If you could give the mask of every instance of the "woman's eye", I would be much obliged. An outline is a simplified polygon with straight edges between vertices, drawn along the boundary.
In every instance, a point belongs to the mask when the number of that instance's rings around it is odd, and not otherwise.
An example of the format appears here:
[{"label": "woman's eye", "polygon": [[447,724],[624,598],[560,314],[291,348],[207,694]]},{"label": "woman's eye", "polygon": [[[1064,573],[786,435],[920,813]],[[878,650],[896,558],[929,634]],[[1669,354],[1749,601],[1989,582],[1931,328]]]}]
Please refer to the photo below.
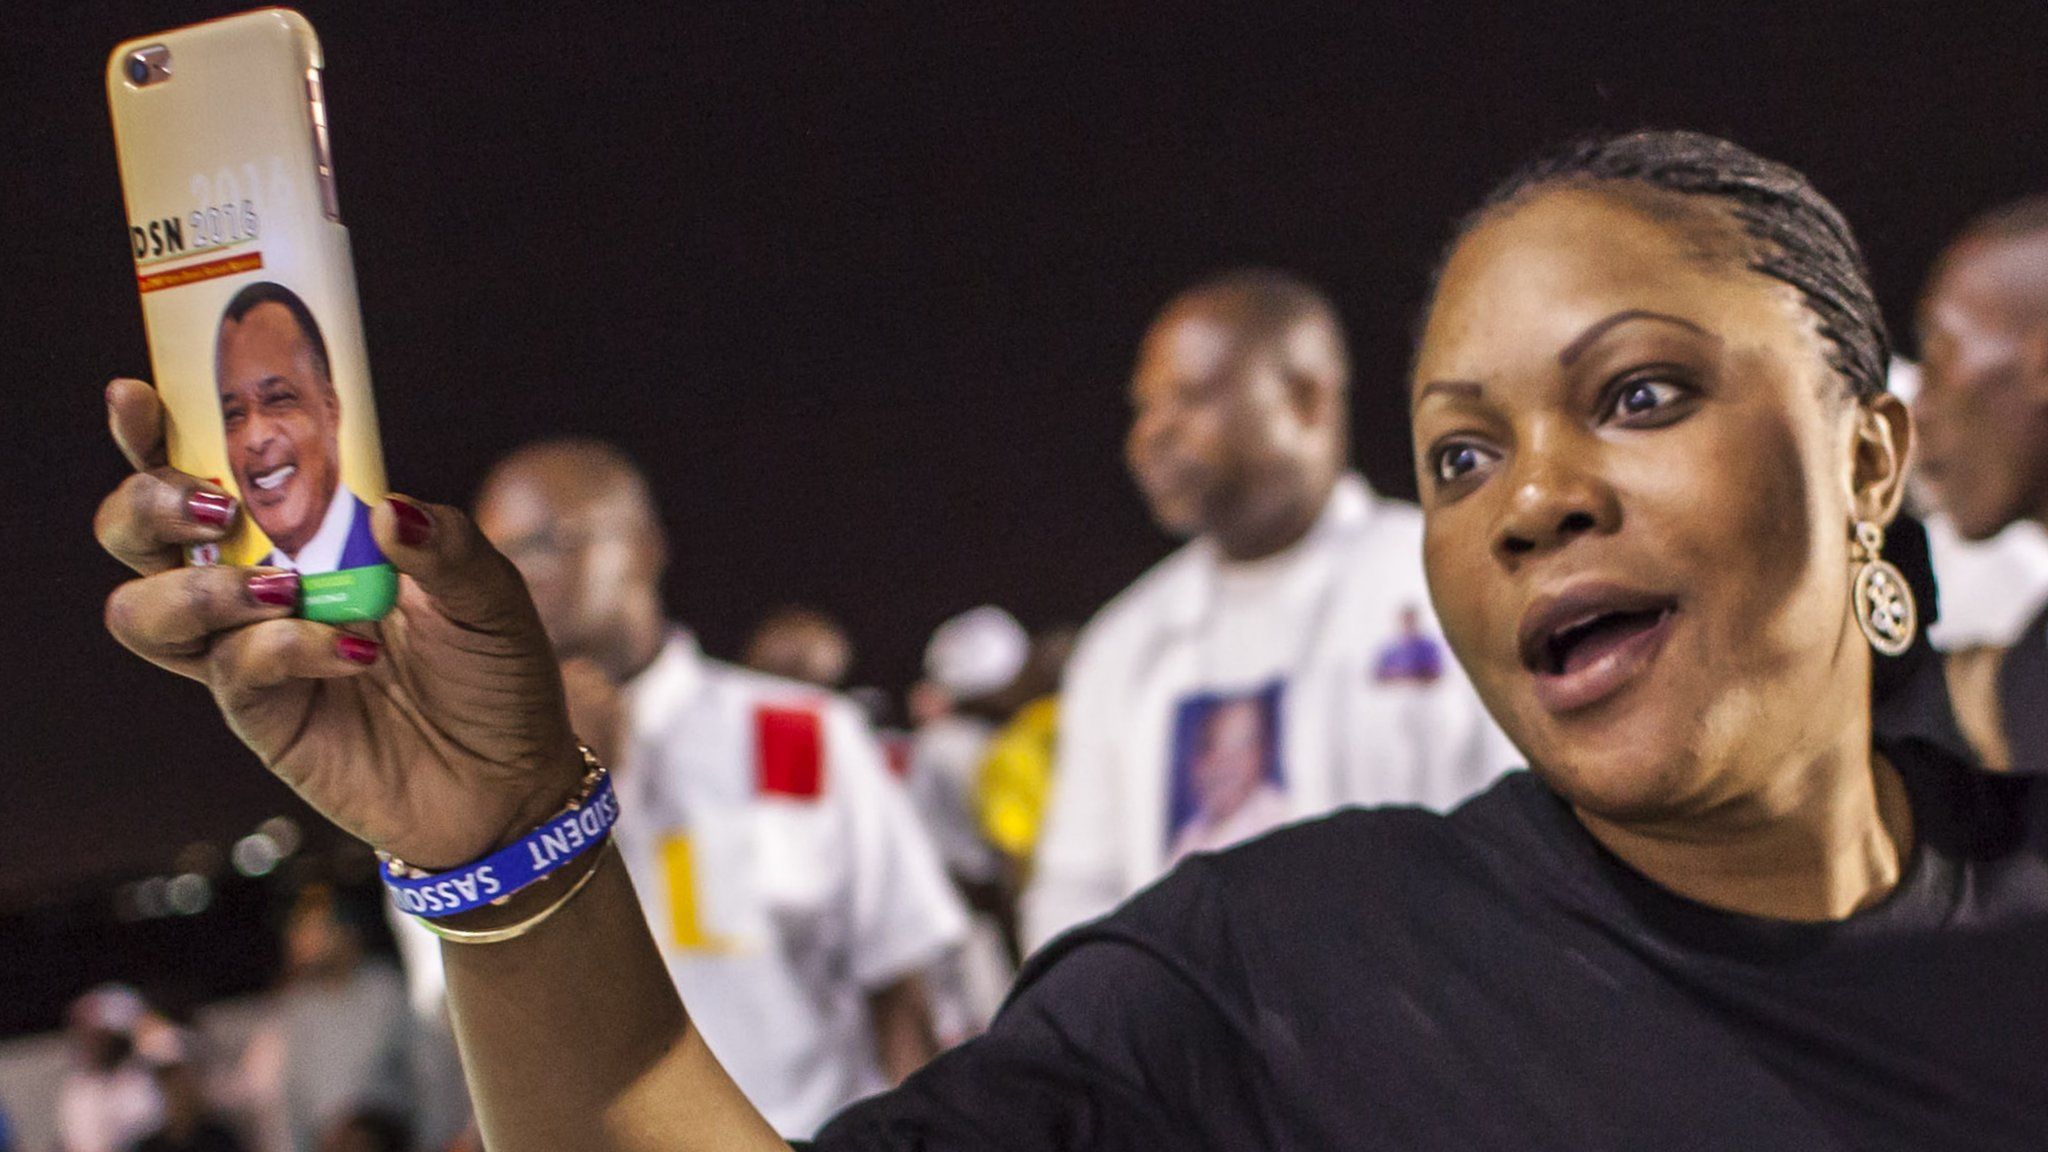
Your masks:
[{"label": "woman's eye", "polygon": [[1436,453],[1435,472],[1438,482],[1449,483],[1461,479],[1480,468],[1491,458],[1491,454],[1476,445],[1468,443],[1453,443],[1442,448]]},{"label": "woman's eye", "polygon": [[1684,390],[1680,385],[1662,379],[1643,379],[1625,383],[1616,394],[1612,408],[1608,415],[1610,419],[1626,419],[1651,414],[1669,406],[1684,395]]}]

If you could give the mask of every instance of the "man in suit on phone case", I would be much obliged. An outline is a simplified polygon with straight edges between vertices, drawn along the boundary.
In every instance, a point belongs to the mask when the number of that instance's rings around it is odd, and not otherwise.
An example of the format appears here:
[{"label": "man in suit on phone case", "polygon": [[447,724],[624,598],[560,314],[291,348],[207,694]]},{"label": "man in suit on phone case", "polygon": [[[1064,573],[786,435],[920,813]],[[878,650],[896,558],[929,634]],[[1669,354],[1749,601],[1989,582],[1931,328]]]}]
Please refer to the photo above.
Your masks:
[{"label": "man in suit on phone case", "polygon": [[241,290],[226,307],[217,336],[215,364],[228,461],[248,513],[274,546],[263,564],[308,573],[323,573],[383,563],[371,533],[369,507],[340,483],[340,402],[332,380],[326,344],[308,306],[295,293],[276,282],[257,282]]}]

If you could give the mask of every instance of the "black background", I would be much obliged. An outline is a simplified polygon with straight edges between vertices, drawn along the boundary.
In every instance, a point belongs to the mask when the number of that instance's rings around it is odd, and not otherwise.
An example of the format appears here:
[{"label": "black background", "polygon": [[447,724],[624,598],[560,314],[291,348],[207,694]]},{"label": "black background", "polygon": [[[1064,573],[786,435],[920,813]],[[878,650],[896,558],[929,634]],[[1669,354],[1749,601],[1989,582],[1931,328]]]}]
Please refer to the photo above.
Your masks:
[{"label": "black background", "polygon": [[[1245,261],[1297,269],[1335,295],[1356,341],[1358,461],[1383,490],[1411,492],[1401,386],[1408,328],[1446,223],[1533,151],[1588,130],[1680,125],[1724,134],[1806,170],[1858,226],[1895,326],[1940,240],[1977,209],[2048,185],[2048,4],[2026,2],[1382,4],[1287,14],[1273,7],[795,4],[624,7],[306,3],[323,41],[342,201],[354,241],[391,476],[405,492],[466,501],[489,460],[529,437],[575,432],[615,439],[652,471],[674,547],[672,606],[722,655],[773,605],[808,602],[844,618],[861,648],[859,678],[898,687],[912,677],[928,629],[953,610],[995,600],[1034,624],[1079,619],[1166,551],[1120,469],[1125,374],[1147,315],[1191,279]],[[90,543],[90,511],[121,470],[102,432],[101,381],[148,372],[100,76],[105,53],[118,39],[234,10],[231,4],[84,3],[10,14],[0,25],[0,203],[6,403],[0,434],[9,557],[0,700],[0,903],[20,907],[109,875],[163,867],[188,840],[229,838],[292,802],[224,731],[203,692],[131,660],[100,631],[99,608],[119,573]]]}]

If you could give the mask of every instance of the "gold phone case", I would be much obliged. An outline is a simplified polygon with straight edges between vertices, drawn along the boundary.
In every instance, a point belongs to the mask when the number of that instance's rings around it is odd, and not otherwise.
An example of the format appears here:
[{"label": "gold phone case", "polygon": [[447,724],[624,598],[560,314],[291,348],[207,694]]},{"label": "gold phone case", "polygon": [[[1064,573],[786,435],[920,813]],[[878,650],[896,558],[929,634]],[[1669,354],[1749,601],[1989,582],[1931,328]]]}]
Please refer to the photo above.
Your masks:
[{"label": "gold phone case", "polygon": [[369,510],[387,491],[347,233],[340,221],[328,144],[320,46],[310,24],[295,11],[266,9],[126,41],[111,53],[106,76],[134,260],[157,386],[168,413],[168,446],[173,466],[223,485],[242,503],[241,527],[225,544],[189,550],[190,562],[283,566],[301,572],[301,615],[330,622],[381,618],[395,598],[396,577],[369,533]]}]

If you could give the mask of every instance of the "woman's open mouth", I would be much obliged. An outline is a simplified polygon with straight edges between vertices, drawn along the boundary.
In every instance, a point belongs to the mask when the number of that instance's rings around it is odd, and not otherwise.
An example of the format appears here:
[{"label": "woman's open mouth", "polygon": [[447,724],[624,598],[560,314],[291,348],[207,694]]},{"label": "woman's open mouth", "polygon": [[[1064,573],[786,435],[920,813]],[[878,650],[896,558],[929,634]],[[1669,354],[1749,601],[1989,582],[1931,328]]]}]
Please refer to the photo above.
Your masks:
[{"label": "woman's open mouth", "polygon": [[1639,677],[1653,661],[1670,631],[1678,609],[1673,598],[1605,586],[1584,586],[1538,603],[1525,615],[1520,634],[1520,652],[1524,666],[1534,673],[1537,702],[1556,715],[1583,710],[1611,698]]}]

